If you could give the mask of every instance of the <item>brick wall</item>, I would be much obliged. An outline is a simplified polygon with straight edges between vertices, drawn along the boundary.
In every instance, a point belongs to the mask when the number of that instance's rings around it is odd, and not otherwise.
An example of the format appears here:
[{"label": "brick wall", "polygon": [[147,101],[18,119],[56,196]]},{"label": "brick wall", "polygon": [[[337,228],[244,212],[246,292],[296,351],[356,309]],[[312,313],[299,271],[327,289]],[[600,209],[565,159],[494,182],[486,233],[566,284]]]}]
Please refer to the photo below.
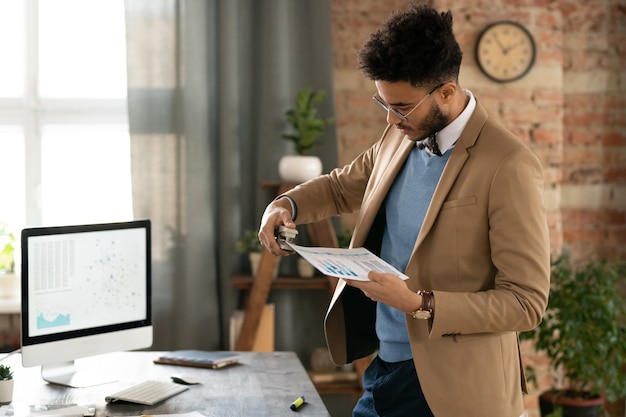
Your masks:
[{"label": "brick wall", "polygon": [[[626,0],[503,0],[496,2],[489,0],[436,0],[431,3],[440,10],[451,9],[454,15],[456,35],[464,55],[460,84],[474,92],[478,99],[536,152],[544,164],[552,254],[567,250],[577,260],[604,256],[626,259],[626,69]],[[356,53],[371,31],[387,18],[391,10],[406,8],[409,0],[332,0],[332,17],[336,121],[339,163],[343,165],[379,138],[386,117],[370,99],[376,87],[356,70]],[[538,49],[536,64],[525,77],[513,83],[499,84],[491,81],[480,73],[474,58],[474,45],[482,29],[489,23],[507,19],[524,24],[533,35]],[[541,372],[548,362],[525,344],[525,360],[540,365],[539,385],[526,400],[531,416],[536,416],[536,394],[550,384],[548,375]],[[342,220],[346,228],[354,225],[354,217],[347,217]]]},{"label": "brick wall", "polygon": [[582,259],[594,256],[604,256],[626,258],[626,74],[626,1],[599,1],[593,2],[564,0],[559,3],[563,21],[564,79],[564,162],[561,205],[564,243],[576,258]]},{"label": "brick wall", "polygon": [[[512,130],[528,143],[544,163],[552,247],[555,254],[567,249],[575,259],[604,256],[626,258],[626,71],[626,0],[597,0],[592,2],[581,0],[501,0],[498,7],[488,0],[467,0],[463,2],[440,0],[432,3],[439,9],[452,9],[455,19],[455,31],[464,54],[460,85],[472,90],[482,102]],[[384,115],[371,101],[375,86],[356,70],[356,53],[371,31],[387,18],[391,10],[405,8],[409,0],[376,1],[372,0],[332,0],[332,15],[336,120],[340,164],[346,163],[377,139],[385,122]],[[514,20],[526,25],[539,47],[535,67],[521,80],[506,85],[490,81],[479,72],[474,56],[474,46],[480,32],[486,25],[500,19]],[[351,227],[353,219],[347,217],[343,222]]]}]

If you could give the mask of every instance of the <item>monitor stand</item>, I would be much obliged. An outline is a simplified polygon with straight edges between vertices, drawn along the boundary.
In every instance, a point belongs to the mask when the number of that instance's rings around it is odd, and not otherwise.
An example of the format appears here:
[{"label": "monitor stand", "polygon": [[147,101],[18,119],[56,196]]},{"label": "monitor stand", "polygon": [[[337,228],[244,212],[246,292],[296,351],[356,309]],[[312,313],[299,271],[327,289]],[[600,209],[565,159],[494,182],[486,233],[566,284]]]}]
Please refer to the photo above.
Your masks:
[{"label": "monitor stand", "polygon": [[57,384],[75,388],[79,388],[105,384],[107,383],[116,382],[115,378],[109,375],[98,374],[85,371],[79,371],[76,369],[74,361],[70,361],[57,365],[52,365],[42,366],[41,371],[42,378],[49,383]]}]

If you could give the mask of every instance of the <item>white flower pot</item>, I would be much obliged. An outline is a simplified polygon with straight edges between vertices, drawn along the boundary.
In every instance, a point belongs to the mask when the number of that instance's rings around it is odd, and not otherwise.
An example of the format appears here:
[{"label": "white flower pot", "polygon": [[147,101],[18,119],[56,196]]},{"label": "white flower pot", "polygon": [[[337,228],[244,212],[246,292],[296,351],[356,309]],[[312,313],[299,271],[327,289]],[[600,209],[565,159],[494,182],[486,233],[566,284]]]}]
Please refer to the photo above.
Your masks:
[{"label": "white flower pot", "polygon": [[316,156],[290,155],[281,156],[279,163],[279,174],[282,180],[289,183],[301,183],[321,175],[322,171],[322,163],[320,158]]},{"label": "white flower pot", "polygon": [[9,380],[0,380],[0,405],[5,405],[11,403],[12,399],[13,392],[14,380],[13,379]]}]

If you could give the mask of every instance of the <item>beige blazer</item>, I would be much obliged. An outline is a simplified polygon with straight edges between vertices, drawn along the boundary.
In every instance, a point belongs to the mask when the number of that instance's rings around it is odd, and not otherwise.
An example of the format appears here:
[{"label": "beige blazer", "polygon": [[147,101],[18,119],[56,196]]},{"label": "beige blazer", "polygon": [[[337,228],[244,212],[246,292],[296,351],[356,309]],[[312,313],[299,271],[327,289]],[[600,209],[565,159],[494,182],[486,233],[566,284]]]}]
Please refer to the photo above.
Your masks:
[{"label": "beige blazer", "polygon": [[[407,315],[406,322],[417,373],[426,399],[436,417],[519,417],[524,411],[522,396],[525,385],[517,332],[530,330],[538,325],[546,308],[549,289],[549,238],[543,198],[543,175],[540,161],[523,143],[487,114],[479,103],[454,148],[434,194],[405,272],[410,278],[407,283],[411,290],[431,290],[435,293],[436,308],[433,320],[419,320]],[[393,126],[388,126],[380,140],[345,167],[296,187],[287,193],[297,204],[297,223],[307,223],[344,213],[359,211],[352,242],[353,247],[365,246],[377,253],[380,246],[382,227],[380,208],[394,179],[415,143],[404,138]],[[344,364],[374,352],[378,344],[374,328],[375,304],[340,279],[324,321],[327,342],[335,363]]]}]

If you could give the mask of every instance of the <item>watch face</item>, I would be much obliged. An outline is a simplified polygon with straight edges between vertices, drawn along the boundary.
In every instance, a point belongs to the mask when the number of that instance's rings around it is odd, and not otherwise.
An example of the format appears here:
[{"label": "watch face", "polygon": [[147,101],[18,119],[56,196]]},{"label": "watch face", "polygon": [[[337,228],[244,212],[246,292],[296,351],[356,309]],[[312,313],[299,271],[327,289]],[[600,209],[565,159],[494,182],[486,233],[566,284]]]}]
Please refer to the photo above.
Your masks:
[{"label": "watch face", "polygon": [[429,319],[431,316],[431,312],[427,310],[418,310],[413,313],[414,318],[419,319]]},{"label": "watch face", "polygon": [[489,78],[499,82],[507,82],[517,80],[526,74],[534,63],[536,51],[534,40],[528,31],[518,23],[506,21],[494,23],[486,28],[478,39],[476,47],[476,56],[479,67]]}]

